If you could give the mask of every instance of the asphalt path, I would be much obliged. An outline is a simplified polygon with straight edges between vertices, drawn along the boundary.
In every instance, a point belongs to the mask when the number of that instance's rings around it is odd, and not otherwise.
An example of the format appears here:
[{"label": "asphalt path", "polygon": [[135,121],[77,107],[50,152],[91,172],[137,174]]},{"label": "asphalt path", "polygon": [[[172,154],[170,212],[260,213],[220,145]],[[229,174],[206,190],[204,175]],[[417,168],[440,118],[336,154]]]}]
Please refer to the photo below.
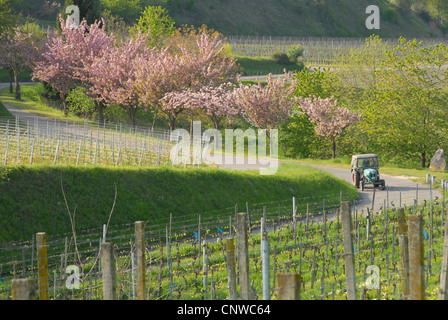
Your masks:
[{"label": "asphalt path", "polygon": [[[381,190],[367,185],[364,191],[359,190],[360,199],[355,204],[355,208],[357,208],[359,212],[367,213],[367,207],[370,211],[373,207],[373,212],[377,212],[384,207],[384,202],[386,199],[386,206],[390,207],[413,207],[415,199],[419,205],[425,200],[427,201],[441,199],[442,196],[440,191],[431,187],[430,185],[413,182],[410,177],[394,176],[381,174],[381,167],[380,172],[381,179],[384,179],[386,184],[386,190]],[[350,169],[345,169],[313,165],[313,166],[330,173],[337,177],[346,181],[352,184],[352,177]]]}]

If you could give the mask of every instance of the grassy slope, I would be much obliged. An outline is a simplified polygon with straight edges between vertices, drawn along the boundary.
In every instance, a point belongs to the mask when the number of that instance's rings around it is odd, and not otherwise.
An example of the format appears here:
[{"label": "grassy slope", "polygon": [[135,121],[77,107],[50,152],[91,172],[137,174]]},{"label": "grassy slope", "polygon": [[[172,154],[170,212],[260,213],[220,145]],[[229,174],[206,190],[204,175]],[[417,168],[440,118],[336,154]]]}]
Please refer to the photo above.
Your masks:
[{"label": "grassy slope", "polygon": [[254,1],[232,0],[196,0],[193,10],[188,10],[174,6],[170,12],[178,25],[185,24],[199,26],[204,24],[219,31],[224,34],[231,35],[237,34],[246,35],[314,36],[333,37],[367,37],[373,33],[378,34],[383,37],[400,36],[429,36],[435,33],[421,19],[413,14],[407,17],[397,9],[392,19],[390,14],[381,19],[380,30],[369,31],[365,26],[365,21],[368,16],[365,12],[368,5],[378,5],[380,10],[391,6],[388,0],[349,0],[327,1],[293,0],[262,0]]},{"label": "grassy slope", "polygon": [[12,115],[9,111],[3,104],[0,100],[0,117],[12,117]]},{"label": "grassy slope", "polygon": [[180,169],[163,167],[151,168],[117,168],[54,166],[16,166],[0,167],[0,217],[1,225],[0,242],[23,239],[28,239],[34,233],[44,231],[52,235],[70,231],[69,217],[66,210],[61,185],[62,180],[70,209],[76,212],[76,229],[99,228],[107,221],[113,204],[116,184],[117,188],[117,199],[110,225],[132,223],[138,220],[146,220],[152,223],[163,221],[170,215],[201,214],[207,215],[206,211],[229,208],[236,204],[268,202],[289,199],[293,196],[301,198],[319,195],[333,194],[337,196],[341,189],[345,196],[352,200],[357,194],[353,187],[345,182],[317,169],[293,164],[283,165],[277,174],[270,176],[261,176],[258,171],[233,171],[210,168]]}]

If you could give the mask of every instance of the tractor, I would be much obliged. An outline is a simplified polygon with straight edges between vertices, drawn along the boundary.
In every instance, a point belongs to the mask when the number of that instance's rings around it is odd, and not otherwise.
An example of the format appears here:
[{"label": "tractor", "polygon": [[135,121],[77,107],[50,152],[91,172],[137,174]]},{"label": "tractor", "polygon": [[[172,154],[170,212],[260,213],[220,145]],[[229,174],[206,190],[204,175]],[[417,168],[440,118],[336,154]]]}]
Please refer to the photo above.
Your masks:
[{"label": "tractor", "polygon": [[366,185],[373,185],[373,187],[380,187],[381,191],[385,189],[385,180],[380,179],[379,170],[379,165],[378,156],[374,154],[361,154],[357,155],[353,155],[351,163],[351,170],[353,183],[357,188],[361,188],[363,192]]}]

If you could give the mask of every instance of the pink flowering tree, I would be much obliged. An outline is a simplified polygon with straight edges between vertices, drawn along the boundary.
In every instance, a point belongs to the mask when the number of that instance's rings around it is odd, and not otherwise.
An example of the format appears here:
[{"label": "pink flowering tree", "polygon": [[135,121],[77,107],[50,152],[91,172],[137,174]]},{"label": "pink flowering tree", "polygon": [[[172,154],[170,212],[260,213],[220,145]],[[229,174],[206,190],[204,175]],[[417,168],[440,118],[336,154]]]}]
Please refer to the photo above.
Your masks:
[{"label": "pink flowering tree", "polygon": [[[90,67],[94,60],[99,58],[110,48],[115,46],[115,39],[113,35],[107,35],[104,28],[104,21],[98,21],[89,26],[84,19],[77,28],[71,28],[66,26],[64,21],[60,17],[61,29],[61,34],[49,34],[46,49],[40,58],[34,63],[33,78],[47,82],[58,91],[63,104],[64,113],[67,114],[65,99],[69,91],[73,89],[77,86],[83,86],[88,89],[92,88]],[[100,121],[102,121],[102,104],[97,104],[100,116]],[[95,101],[102,101],[101,98],[90,91]]]},{"label": "pink flowering tree", "polygon": [[214,86],[205,86],[198,90],[200,91],[187,90],[179,92],[174,92],[166,95],[162,100],[168,100],[173,103],[183,105],[192,110],[201,110],[211,121],[215,129],[219,129],[221,122],[227,118],[230,122],[233,117],[238,116],[240,112],[234,105],[232,101],[233,95],[233,91],[235,87],[232,83],[224,83],[216,87]]},{"label": "pink flowering tree", "polygon": [[28,69],[36,58],[37,50],[35,40],[32,33],[21,32],[23,31],[19,27],[3,33],[0,37],[0,65],[9,70],[13,74],[15,85],[15,99],[21,99],[20,85],[19,82],[20,75]]},{"label": "pink flowering tree", "polygon": [[244,85],[240,82],[239,86],[234,92],[234,103],[241,111],[244,118],[251,124],[260,129],[273,129],[287,120],[291,109],[296,102],[293,96],[295,85],[295,81],[290,82],[291,73],[286,73],[284,78],[273,79],[270,73],[268,77],[266,85]]},{"label": "pink flowering tree", "polygon": [[105,105],[119,105],[127,114],[132,125],[135,126],[137,109],[141,107],[146,109],[147,105],[141,98],[141,93],[138,89],[136,79],[137,72],[144,63],[150,60],[150,52],[147,47],[145,37],[138,35],[135,39],[129,38],[122,41],[120,45],[114,46],[108,46],[100,56],[93,57],[91,62],[85,65],[85,73],[90,84],[89,90],[102,101]]},{"label": "pink flowering tree", "polygon": [[142,99],[147,103],[154,106],[167,117],[172,132],[178,117],[185,110],[196,107],[188,101],[182,92],[197,92],[205,86],[217,86],[236,78],[235,72],[235,59],[222,56],[224,44],[218,37],[213,37],[205,33],[196,36],[196,46],[185,46],[178,44],[178,50],[171,50],[174,48],[166,48],[162,50],[153,49],[149,58],[139,62],[139,67],[136,71],[136,79]]},{"label": "pink flowering tree", "polygon": [[336,139],[342,134],[348,126],[358,121],[359,120],[359,116],[348,109],[337,105],[337,100],[332,97],[328,98],[312,97],[307,98],[299,98],[298,101],[300,109],[308,115],[311,122],[315,124],[315,130],[318,135],[329,138],[332,144],[332,157],[335,158],[336,154]]}]

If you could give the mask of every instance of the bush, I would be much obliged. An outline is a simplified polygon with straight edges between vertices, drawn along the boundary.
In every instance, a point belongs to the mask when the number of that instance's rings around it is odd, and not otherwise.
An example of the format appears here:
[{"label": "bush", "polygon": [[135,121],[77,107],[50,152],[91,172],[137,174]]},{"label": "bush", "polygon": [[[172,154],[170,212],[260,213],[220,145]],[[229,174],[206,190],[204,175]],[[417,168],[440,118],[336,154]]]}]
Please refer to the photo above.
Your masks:
[{"label": "bush", "polygon": [[289,46],[287,50],[287,54],[291,62],[297,63],[299,58],[303,56],[304,50],[304,49],[301,45],[297,44],[298,45],[293,45]]},{"label": "bush", "polygon": [[275,62],[281,65],[290,65],[292,64],[290,59],[286,53],[282,52],[277,52],[272,55],[274,56],[272,56]]}]

